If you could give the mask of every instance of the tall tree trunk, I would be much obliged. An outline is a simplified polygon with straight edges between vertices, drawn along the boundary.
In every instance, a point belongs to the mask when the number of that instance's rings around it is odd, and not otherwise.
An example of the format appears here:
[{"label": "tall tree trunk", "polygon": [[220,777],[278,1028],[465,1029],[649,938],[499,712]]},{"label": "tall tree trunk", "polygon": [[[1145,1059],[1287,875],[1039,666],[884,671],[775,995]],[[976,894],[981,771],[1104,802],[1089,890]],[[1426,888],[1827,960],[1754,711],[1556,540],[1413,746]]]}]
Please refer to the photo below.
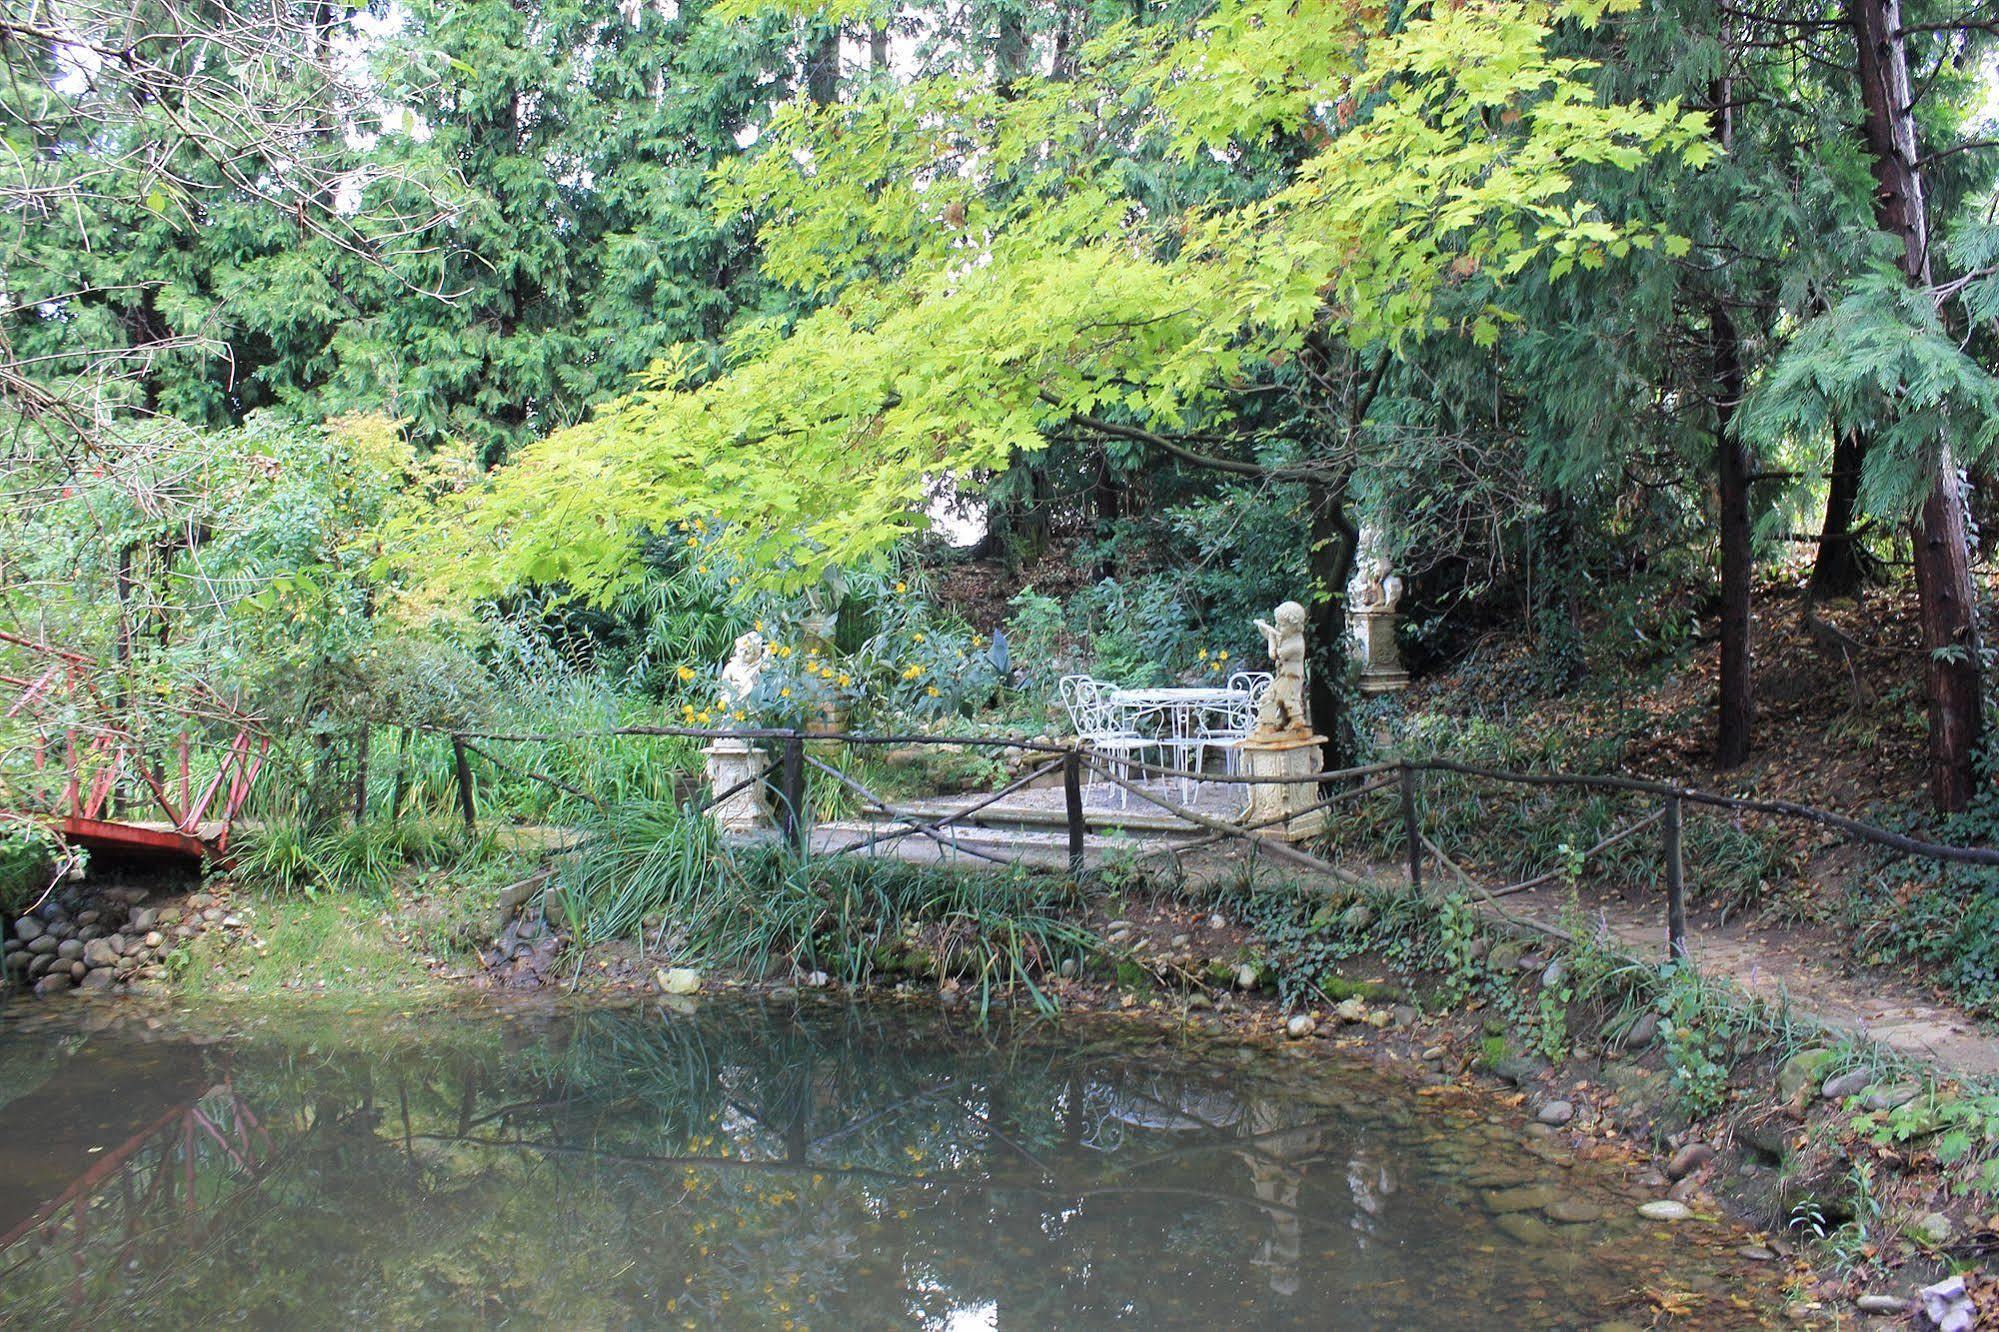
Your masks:
[{"label": "tall tree trunk", "polygon": [[1348,756],[1349,745],[1339,685],[1346,669],[1349,654],[1346,600],[1359,534],[1343,508],[1345,479],[1330,484],[1318,480],[1307,485],[1311,541],[1308,559],[1311,587],[1308,602],[1308,709],[1313,730],[1328,738],[1328,767],[1339,767]]},{"label": "tall tree trunk", "polygon": [[[1947,439],[1934,439],[1926,466],[1930,489],[1917,518],[1913,544],[1930,705],[1929,770],[1932,801],[1940,812],[1958,811],[1969,801],[1974,782],[1973,765],[1983,727],[1975,601],[1963,504],[1956,464]],[[1930,286],[1929,237],[1924,191],[1918,168],[1917,132],[1899,0],[1847,0],[1846,15],[1855,36],[1865,139],[1877,185],[1877,226],[1901,241],[1901,268],[1912,287]]]},{"label": "tall tree trunk", "polygon": [[809,101],[819,106],[830,106],[837,100],[840,68],[840,31],[837,23],[829,21],[819,25],[810,38],[805,61],[806,90]]},{"label": "tall tree trunk", "polygon": [[888,28],[884,25],[878,25],[871,28],[869,36],[870,56],[870,67],[873,72],[879,75],[887,72],[889,68],[890,36]]},{"label": "tall tree trunk", "polygon": [[1856,597],[1865,583],[1865,568],[1855,533],[1860,481],[1866,454],[1866,438],[1855,430],[1842,430],[1836,436],[1828,482],[1828,496],[1813,569],[1805,592],[1812,601]]},{"label": "tall tree trunk", "polygon": [[1731,425],[1744,388],[1738,333],[1728,313],[1717,304],[1711,314],[1719,515],[1721,612],[1716,762],[1723,769],[1737,767],[1749,756],[1754,720],[1751,626],[1752,533],[1749,495],[1753,465],[1749,449]]}]

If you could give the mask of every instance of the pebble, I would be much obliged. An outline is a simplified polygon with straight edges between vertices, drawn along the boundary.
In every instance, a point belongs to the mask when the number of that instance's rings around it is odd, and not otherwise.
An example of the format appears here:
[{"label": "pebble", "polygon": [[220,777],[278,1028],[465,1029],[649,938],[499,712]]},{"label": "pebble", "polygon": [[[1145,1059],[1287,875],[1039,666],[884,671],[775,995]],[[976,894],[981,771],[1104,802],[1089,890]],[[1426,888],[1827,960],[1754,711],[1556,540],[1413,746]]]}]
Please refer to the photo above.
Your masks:
[{"label": "pebble", "polygon": [[15,936],[25,942],[31,942],[46,932],[46,927],[42,921],[30,915],[22,917],[15,922],[14,929]]},{"label": "pebble", "polygon": [[1566,980],[1568,972],[1564,961],[1557,959],[1549,964],[1543,971],[1540,980],[1541,986],[1546,989],[1552,989],[1560,985]]},{"label": "pebble", "polygon": [[1177,948],[1187,947],[1191,942],[1191,936],[1186,933],[1173,935],[1170,941],[1170,946]]},{"label": "pebble", "polygon": [[1207,923],[1207,927],[1212,930],[1222,930],[1227,928],[1227,922],[1224,916],[1217,914],[1209,916]]},{"label": "pebble", "polygon": [[1299,1014],[1291,1017],[1286,1024],[1286,1034],[1293,1039],[1301,1039],[1312,1036],[1317,1028],[1317,1021],[1309,1014]]},{"label": "pebble", "polygon": [[1260,975],[1257,968],[1253,964],[1245,963],[1238,968],[1235,977],[1235,983],[1238,988],[1248,990],[1256,988],[1260,980]]},{"label": "pebble", "polygon": [[1554,1231],[1537,1217],[1523,1212],[1505,1213],[1494,1220],[1494,1227],[1519,1243],[1536,1246],[1550,1244],[1554,1239]]},{"label": "pebble", "polygon": [[1710,1146],[1701,1142],[1691,1142],[1680,1148],[1672,1157],[1666,1166],[1666,1173],[1669,1178],[1676,1181],[1685,1178],[1712,1160],[1716,1154]]},{"label": "pebble", "polygon": [[655,971],[655,982],[663,993],[670,995],[692,995],[701,989],[701,976],[697,970],[690,968],[663,968]]},{"label": "pebble", "polygon": [[1364,1002],[1357,998],[1347,998],[1335,1006],[1335,1015],[1343,1022],[1353,1023],[1365,1021],[1368,1015]]},{"label": "pebble", "polygon": [[1912,1233],[1922,1242],[1932,1247],[1941,1247],[1949,1243],[1955,1233],[1956,1228],[1950,1217],[1941,1212],[1933,1211],[1920,1216],[1912,1225]]},{"label": "pebble", "polygon": [[1603,1215],[1602,1209],[1594,1204],[1578,1199],[1558,1198],[1542,1208],[1542,1214],[1551,1220],[1566,1224],[1584,1224],[1600,1220]]},{"label": "pebble", "polygon": [[62,941],[51,934],[44,933],[28,941],[27,951],[32,954],[54,954]]},{"label": "pebble", "polygon": [[1822,1098],[1831,1101],[1839,1101],[1860,1093],[1870,1084],[1871,1076],[1867,1070],[1852,1070],[1827,1079],[1821,1090]]},{"label": "pebble", "polygon": [[1424,1062],[1440,1062],[1447,1056],[1446,1048],[1440,1045],[1427,1048],[1421,1052],[1420,1057]]},{"label": "pebble", "polygon": [[137,908],[131,914],[128,921],[129,927],[135,932],[143,933],[154,929],[158,921],[160,913],[157,908]]},{"label": "pebble", "polygon": [[1738,1256],[1753,1262],[1771,1262],[1777,1259],[1778,1255],[1774,1250],[1762,1245],[1751,1244],[1740,1247],[1737,1251]]},{"label": "pebble", "polygon": [[1537,1116],[1539,1122],[1553,1126],[1565,1125],[1574,1118],[1575,1108],[1570,1102],[1558,1100],[1549,1102],[1540,1109]]},{"label": "pebble", "polygon": [[1487,1210],[1494,1213],[1533,1211],[1541,1210],[1555,1203],[1558,1196],[1553,1186],[1548,1184],[1532,1184],[1519,1187],[1490,1191],[1483,1194],[1481,1201]]},{"label": "pebble", "polygon": [[165,942],[165,936],[157,930],[148,932],[144,937],[143,946],[149,949],[159,949]]},{"label": "pebble", "polygon": [[74,939],[60,941],[55,952],[60,959],[75,960],[81,957],[86,946],[82,941]]},{"label": "pebble", "polygon": [[1683,1203],[1668,1199],[1648,1201],[1637,1208],[1639,1215],[1651,1220],[1668,1221],[1677,1221],[1691,1219],[1694,1214],[1690,1208]]},{"label": "pebble", "polygon": [[1859,1297],[1855,1302],[1856,1309],[1860,1312],[1869,1314],[1898,1315],[1907,1311],[1907,1302],[1903,1299],[1895,1296],[1876,1294],[1867,1294]]},{"label": "pebble", "polygon": [[1875,1088],[1867,1093],[1863,1101],[1864,1109],[1871,1111],[1885,1111],[1894,1109],[1914,1099],[1921,1089],[1919,1084],[1911,1082]]},{"label": "pebble", "polygon": [[1650,1044],[1656,1035],[1658,1023],[1657,1014],[1648,1011],[1640,1016],[1632,1025],[1618,1043],[1621,1049],[1632,1050],[1642,1049]]}]

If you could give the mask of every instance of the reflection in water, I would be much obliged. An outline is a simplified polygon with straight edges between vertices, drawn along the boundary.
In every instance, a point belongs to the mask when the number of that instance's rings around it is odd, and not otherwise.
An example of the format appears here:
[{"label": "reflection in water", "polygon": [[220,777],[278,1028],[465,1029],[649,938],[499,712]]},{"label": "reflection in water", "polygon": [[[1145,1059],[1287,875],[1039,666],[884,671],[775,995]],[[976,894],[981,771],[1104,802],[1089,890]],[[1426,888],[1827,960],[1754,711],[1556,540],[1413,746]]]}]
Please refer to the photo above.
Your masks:
[{"label": "reflection in water", "polygon": [[[1466,1112],[1443,1109],[1364,1069],[1300,1066],[1226,1047],[1165,1048],[1158,1034],[1042,1025],[985,1038],[897,1008],[712,1005],[686,1016],[655,1007],[342,1019],[277,1015],[205,1045],[174,1031],[17,1026],[0,1034],[0,1322],[248,1323],[267,1326],[529,1322],[593,1328],[644,1325],[1026,1327],[1077,1325],[1580,1327],[1645,1312],[1647,1286],[1766,1302],[1773,1292],[1718,1264],[1719,1231],[1676,1229],[1670,1244],[1637,1225],[1616,1181],[1540,1160],[1537,1147]],[[1610,1222],[1556,1228],[1505,1209],[1550,1190],[1602,1204]]]}]

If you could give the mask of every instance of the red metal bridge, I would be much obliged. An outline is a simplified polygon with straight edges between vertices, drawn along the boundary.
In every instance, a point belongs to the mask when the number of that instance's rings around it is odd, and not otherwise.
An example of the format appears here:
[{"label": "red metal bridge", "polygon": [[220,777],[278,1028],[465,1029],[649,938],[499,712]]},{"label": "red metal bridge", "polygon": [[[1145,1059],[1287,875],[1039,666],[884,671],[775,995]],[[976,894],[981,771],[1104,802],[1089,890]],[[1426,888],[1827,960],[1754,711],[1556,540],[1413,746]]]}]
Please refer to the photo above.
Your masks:
[{"label": "red metal bridge", "polygon": [[0,630],[0,721],[9,750],[0,757],[0,818],[29,821],[48,828],[67,843],[140,856],[203,860],[224,858],[233,825],[262,768],[270,741],[253,718],[206,688],[195,687],[179,700],[147,699],[144,704],[105,698],[106,669],[90,656]]}]

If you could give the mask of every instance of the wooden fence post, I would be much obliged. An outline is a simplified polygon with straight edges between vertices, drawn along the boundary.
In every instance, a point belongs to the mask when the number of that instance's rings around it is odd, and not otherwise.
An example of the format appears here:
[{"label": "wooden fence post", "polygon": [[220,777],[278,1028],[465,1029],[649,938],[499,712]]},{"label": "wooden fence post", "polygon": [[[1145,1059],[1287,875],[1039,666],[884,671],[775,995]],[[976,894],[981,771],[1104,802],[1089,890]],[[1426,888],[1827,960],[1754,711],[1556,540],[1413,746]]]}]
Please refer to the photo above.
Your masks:
[{"label": "wooden fence post", "polygon": [[372,730],[370,722],[363,720],[356,741],[356,767],[353,789],[353,809],[355,824],[360,825],[366,818]]},{"label": "wooden fence post", "polygon": [[1067,826],[1069,871],[1072,877],[1080,880],[1085,871],[1085,824],[1082,798],[1080,753],[1072,746],[1064,753],[1062,775]]},{"label": "wooden fence post", "polygon": [[458,799],[464,826],[468,833],[475,831],[476,811],[474,780],[467,747],[461,736],[453,735],[452,740]]},{"label": "wooden fence post", "polygon": [[1668,962],[1674,964],[1684,963],[1687,958],[1686,921],[1682,848],[1682,804],[1678,793],[1665,796],[1663,819],[1663,850],[1668,902]]},{"label": "wooden fence post", "polygon": [[805,851],[809,833],[804,809],[805,789],[804,744],[799,734],[794,730],[785,739],[781,758],[780,779],[780,831],[793,850]]},{"label": "wooden fence post", "polygon": [[1411,893],[1422,893],[1422,870],[1423,850],[1417,804],[1417,785],[1421,772],[1406,759],[1400,761],[1400,792]]}]

